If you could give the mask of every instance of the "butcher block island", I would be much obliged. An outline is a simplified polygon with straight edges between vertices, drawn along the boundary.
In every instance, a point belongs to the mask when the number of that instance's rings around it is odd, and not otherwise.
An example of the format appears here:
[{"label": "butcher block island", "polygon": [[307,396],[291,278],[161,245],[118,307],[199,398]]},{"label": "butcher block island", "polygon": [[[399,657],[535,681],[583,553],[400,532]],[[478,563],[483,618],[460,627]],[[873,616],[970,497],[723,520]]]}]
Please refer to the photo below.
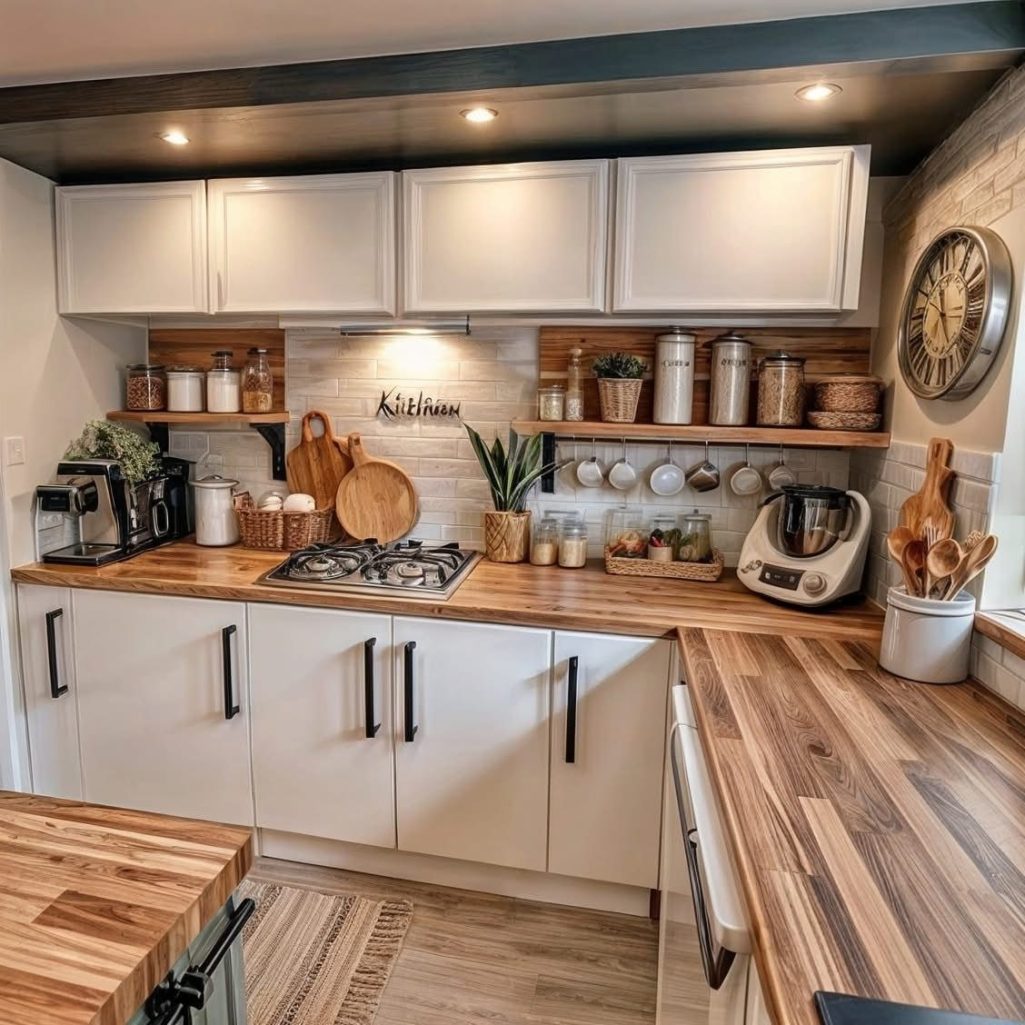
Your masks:
[{"label": "butcher block island", "polygon": [[221,918],[252,861],[251,830],[17,793],[0,792],[0,879],[4,897],[0,902],[0,1021],[5,1025],[126,1025],[155,988],[192,945]]}]

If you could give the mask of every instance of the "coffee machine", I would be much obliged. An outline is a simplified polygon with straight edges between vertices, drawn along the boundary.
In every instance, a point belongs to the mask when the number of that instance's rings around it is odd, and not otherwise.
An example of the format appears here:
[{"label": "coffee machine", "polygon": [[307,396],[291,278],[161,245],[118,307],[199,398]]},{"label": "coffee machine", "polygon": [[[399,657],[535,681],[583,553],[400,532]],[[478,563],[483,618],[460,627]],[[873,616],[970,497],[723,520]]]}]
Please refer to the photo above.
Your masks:
[{"label": "coffee machine", "polygon": [[[187,490],[187,465],[164,468],[164,472],[136,484],[128,483],[116,459],[63,460],[58,466],[56,482],[37,487],[36,520],[42,561],[98,566],[116,561],[185,536],[192,531]],[[61,517],[57,523],[62,543],[52,547],[42,544],[42,537],[55,531],[55,513]]]}]

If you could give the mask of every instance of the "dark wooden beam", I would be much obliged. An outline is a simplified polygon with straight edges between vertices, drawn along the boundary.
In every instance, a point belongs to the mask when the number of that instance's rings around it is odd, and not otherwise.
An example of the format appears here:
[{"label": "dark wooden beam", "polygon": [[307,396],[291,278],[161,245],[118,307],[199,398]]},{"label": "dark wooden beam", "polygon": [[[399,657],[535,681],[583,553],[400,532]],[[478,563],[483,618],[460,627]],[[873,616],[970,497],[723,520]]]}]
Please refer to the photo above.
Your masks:
[{"label": "dark wooden beam", "polygon": [[1019,0],[996,0],[992,2],[868,12],[738,25],[708,27],[426,53],[238,69],[13,87],[0,90],[0,124],[183,110],[193,110],[474,91],[482,94],[507,89],[719,75],[871,62],[885,64],[971,55],[1016,55],[1025,50],[1025,10]]}]

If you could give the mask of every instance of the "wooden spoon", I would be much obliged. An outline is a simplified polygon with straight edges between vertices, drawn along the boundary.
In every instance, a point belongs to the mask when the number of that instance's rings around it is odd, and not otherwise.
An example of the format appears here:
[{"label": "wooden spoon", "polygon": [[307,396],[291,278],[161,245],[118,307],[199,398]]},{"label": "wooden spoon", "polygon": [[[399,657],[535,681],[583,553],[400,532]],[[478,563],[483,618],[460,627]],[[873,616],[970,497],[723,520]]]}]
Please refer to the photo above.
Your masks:
[{"label": "wooden spoon", "polygon": [[929,441],[924,482],[919,491],[904,502],[900,511],[900,523],[910,527],[916,537],[926,538],[930,544],[951,535],[954,524],[954,515],[947,503],[947,497],[954,474],[948,465],[953,452],[953,445],[948,439],[934,438]]},{"label": "wooden spoon", "polygon": [[902,553],[902,566],[904,570],[906,583],[909,579],[913,590],[908,593],[918,597],[923,596],[922,577],[925,567],[927,550],[924,540],[916,538],[906,544]]},{"label": "wooden spoon", "polygon": [[891,531],[887,538],[887,546],[890,557],[901,569],[904,579],[906,589],[909,594],[913,593],[915,586],[914,580],[908,573],[903,562],[903,552],[908,543],[916,539],[908,526],[898,526]]},{"label": "wooden spoon", "polygon": [[944,596],[944,600],[954,600],[963,588],[982,571],[995,553],[998,545],[998,539],[993,535],[986,535],[977,545],[967,552],[952,575]]},{"label": "wooden spoon", "polygon": [[959,543],[952,538],[946,538],[938,542],[929,549],[926,558],[926,567],[928,575],[926,590],[926,596],[931,597],[934,585],[940,586],[942,594],[946,592],[946,581],[957,569],[964,557],[964,552]]}]

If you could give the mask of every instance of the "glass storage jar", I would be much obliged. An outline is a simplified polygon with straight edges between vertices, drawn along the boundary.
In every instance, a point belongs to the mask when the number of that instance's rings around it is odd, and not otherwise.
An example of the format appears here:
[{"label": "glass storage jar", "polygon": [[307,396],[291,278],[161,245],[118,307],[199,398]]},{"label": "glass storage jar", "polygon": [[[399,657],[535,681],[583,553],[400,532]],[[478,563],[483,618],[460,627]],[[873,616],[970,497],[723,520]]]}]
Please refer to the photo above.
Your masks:
[{"label": "glass storage jar", "polygon": [[567,368],[567,385],[564,403],[564,416],[566,421],[577,422],[584,421],[584,372],[581,359],[583,350],[579,348],[572,348]]},{"label": "glass storage jar", "polygon": [[558,561],[559,566],[565,568],[579,568],[585,566],[587,558],[588,537],[586,524],[583,520],[575,518],[568,518],[562,523],[559,538]]},{"label": "glass storage jar", "polygon": [[232,351],[220,350],[213,353],[213,367],[207,371],[206,379],[207,401],[207,411],[213,413],[232,413],[241,411],[240,372],[232,367]]},{"label": "glass storage jar", "polygon": [[548,566],[556,564],[558,560],[559,534],[559,527],[558,520],[552,516],[545,516],[538,519],[535,523],[531,544],[530,555],[530,564],[538,566]]},{"label": "glass storage jar", "polygon": [[606,518],[605,547],[605,557],[643,559],[647,554],[649,531],[646,519],[639,511],[628,506],[621,506],[609,511]]},{"label": "glass storage jar", "polygon": [[247,353],[248,359],[242,375],[242,411],[248,413],[265,413],[272,411],[273,397],[273,378],[269,364],[267,348],[250,348]]},{"label": "glass storage jar", "polygon": [[712,549],[710,529],[710,515],[701,513],[696,509],[691,513],[680,514],[679,521],[680,536],[678,557],[679,561],[706,563],[712,561]]},{"label": "glass storage jar", "polygon": [[564,412],[565,389],[561,386],[556,385],[538,388],[538,403],[539,421],[562,421]]},{"label": "glass storage jar", "polygon": [[126,409],[137,411],[159,411],[166,409],[167,387],[164,366],[159,364],[144,364],[130,364],[126,369]]},{"label": "glass storage jar", "polygon": [[679,531],[676,527],[675,517],[671,515],[655,516],[652,522],[648,540],[647,556],[649,560],[661,562],[670,562],[677,558],[677,554],[679,543]]},{"label": "glass storage jar", "polygon": [[167,410],[178,412],[202,412],[204,408],[205,374],[202,368],[191,366],[172,366],[167,369]]},{"label": "glass storage jar", "polygon": [[781,351],[765,357],[759,365],[758,379],[757,422],[758,426],[778,426],[799,427],[803,425],[805,408],[805,390],[804,359]]}]

